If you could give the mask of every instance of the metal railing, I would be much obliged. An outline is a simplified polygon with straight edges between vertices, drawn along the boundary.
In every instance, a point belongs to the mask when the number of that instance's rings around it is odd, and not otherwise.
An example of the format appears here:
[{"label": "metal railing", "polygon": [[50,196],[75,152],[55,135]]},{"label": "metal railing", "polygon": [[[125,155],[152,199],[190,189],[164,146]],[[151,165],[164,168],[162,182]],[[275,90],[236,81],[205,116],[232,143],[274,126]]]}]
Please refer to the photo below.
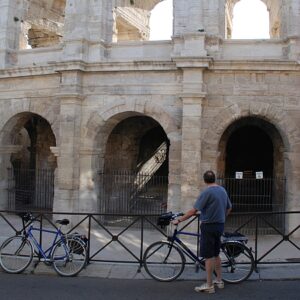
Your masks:
[{"label": "metal railing", "polygon": [[[66,233],[78,231],[88,237],[88,262],[132,263],[136,263],[139,268],[143,266],[143,253],[148,245],[167,236],[167,232],[156,225],[153,221],[154,215],[115,215],[115,217],[131,217],[131,223],[119,228],[106,226],[103,221],[109,214],[62,213],[35,212],[35,216],[40,222],[41,228],[48,227],[56,227],[54,219],[70,217],[75,225],[69,228]],[[255,223],[256,228],[254,236],[249,236],[248,247],[252,248],[256,266],[260,264],[281,264],[300,263],[300,211],[293,211],[291,212],[263,213],[248,213],[242,214],[244,223],[234,230],[243,233],[244,228],[251,222]],[[7,237],[22,231],[21,219],[16,216],[17,211],[0,211],[0,231],[1,243]],[[287,232],[282,232],[280,228],[273,224],[270,217],[273,214],[281,214],[287,216],[285,217],[296,224]],[[273,230],[277,234],[271,236],[259,235],[259,222],[263,222]],[[198,218],[194,217],[184,226],[194,231],[199,229]],[[198,240],[187,240],[189,247],[193,246],[198,249]],[[47,237],[40,234],[39,238],[40,244],[47,243]],[[140,223],[140,226],[136,227],[135,223]],[[146,225],[151,225],[151,229]],[[284,249],[280,249],[283,245]]]}]

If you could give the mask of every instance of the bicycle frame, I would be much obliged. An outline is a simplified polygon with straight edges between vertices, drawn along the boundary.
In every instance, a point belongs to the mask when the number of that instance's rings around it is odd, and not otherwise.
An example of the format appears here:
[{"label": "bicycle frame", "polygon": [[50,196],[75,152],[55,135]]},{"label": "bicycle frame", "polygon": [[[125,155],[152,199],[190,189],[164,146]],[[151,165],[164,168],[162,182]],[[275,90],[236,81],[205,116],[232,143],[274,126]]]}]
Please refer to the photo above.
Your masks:
[{"label": "bicycle frame", "polygon": [[[30,225],[28,230],[24,232],[26,233],[25,234],[33,245],[38,251],[39,256],[42,256],[46,261],[50,261],[51,254],[53,249],[56,244],[63,236],[63,234],[60,229],[55,230],[50,230],[37,228],[32,225]],[[50,233],[54,235],[55,235],[53,239],[52,244],[48,249],[44,250],[41,245],[34,236],[32,232],[35,232],[33,231],[40,232]],[[63,246],[66,247],[66,245]]]},{"label": "bicycle frame", "polygon": [[187,247],[184,243],[178,236],[178,235],[193,236],[197,237],[199,239],[201,235],[201,234],[196,233],[192,233],[179,230],[176,227],[175,229],[172,236],[168,237],[168,239],[172,244],[176,243],[185,255],[191,259],[193,261],[200,264],[204,262],[205,259],[201,257],[198,257],[191,249]]}]

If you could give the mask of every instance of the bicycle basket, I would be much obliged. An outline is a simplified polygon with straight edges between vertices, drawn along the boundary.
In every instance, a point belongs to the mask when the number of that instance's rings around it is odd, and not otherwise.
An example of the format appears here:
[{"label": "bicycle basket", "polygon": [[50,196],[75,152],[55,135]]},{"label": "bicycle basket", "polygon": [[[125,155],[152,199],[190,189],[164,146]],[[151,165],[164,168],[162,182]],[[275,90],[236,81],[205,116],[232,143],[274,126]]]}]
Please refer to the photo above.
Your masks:
[{"label": "bicycle basket", "polygon": [[225,248],[227,253],[230,257],[234,257],[235,258],[239,256],[243,251],[243,248],[237,244],[235,247],[233,244],[229,244],[231,245],[225,245]]},{"label": "bicycle basket", "polygon": [[[72,251],[73,253],[78,254],[83,254],[83,250],[78,243],[74,242],[74,240],[70,239],[72,240],[68,240],[68,245]],[[70,237],[81,241],[85,248],[87,248],[88,242],[88,240],[86,236],[85,235],[81,235],[77,233],[75,233],[68,235],[68,238],[70,238]]]},{"label": "bicycle basket", "polygon": [[172,218],[172,212],[167,212],[169,213],[164,213],[159,216],[157,220],[157,225],[162,227],[162,228],[169,225]]},{"label": "bicycle basket", "polygon": [[247,243],[248,240],[246,236],[238,232],[232,232],[234,233],[226,232],[223,235],[223,241],[238,241],[243,243]]}]

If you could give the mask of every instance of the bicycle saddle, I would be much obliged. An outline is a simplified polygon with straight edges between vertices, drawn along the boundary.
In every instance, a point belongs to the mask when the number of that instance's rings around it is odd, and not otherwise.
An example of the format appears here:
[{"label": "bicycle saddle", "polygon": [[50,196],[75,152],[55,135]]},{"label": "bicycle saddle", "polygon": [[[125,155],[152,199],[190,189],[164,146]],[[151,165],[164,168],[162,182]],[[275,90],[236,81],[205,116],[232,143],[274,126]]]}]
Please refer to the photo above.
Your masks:
[{"label": "bicycle saddle", "polygon": [[67,219],[64,219],[60,220],[56,220],[56,224],[57,223],[61,225],[67,225],[71,222]]}]

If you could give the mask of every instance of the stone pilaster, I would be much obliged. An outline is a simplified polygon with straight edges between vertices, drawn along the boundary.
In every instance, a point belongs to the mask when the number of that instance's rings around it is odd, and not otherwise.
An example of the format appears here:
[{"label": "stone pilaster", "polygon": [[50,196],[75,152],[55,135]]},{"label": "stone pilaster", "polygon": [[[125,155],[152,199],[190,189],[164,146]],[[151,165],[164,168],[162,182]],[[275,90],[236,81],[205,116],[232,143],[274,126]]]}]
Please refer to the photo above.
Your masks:
[{"label": "stone pilaster", "polygon": [[[285,211],[300,211],[299,192],[300,194],[300,170],[299,153],[289,152],[285,152],[284,154],[286,174],[286,188]],[[299,225],[299,214],[288,214],[286,217],[286,232],[290,232],[294,229]],[[295,234],[296,236],[300,237],[299,229]]]},{"label": "stone pilaster", "polygon": [[64,60],[78,60],[89,61],[87,60],[97,61],[101,60],[104,54],[105,44],[107,42],[111,42],[113,31],[113,12],[112,1],[108,0],[95,1],[67,0],[66,7],[65,23],[64,46]]},{"label": "stone pilaster", "polygon": [[74,211],[74,203],[78,200],[79,186],[79,180],[80,166],[79,153],[81,129],[82,104],[83,98],[81,91],[82,79],[81,73],[77,71],[71,71],[62,73],[61,87],[57,96],[60,100],[60,143],[56,151],[58,168],[57,169],[57,181],[54,204],[54,211]]},{"label": "stone pilaster", "polygon": [[17,56],[16,51],[19,47],[19,36],[21,24],[22,14],[22,5],[20,1],[14,0],[1,0],[0,3],[0,69],[17,63]]},{"label": "stone pilaster", "polygon": [[210,62],[206,59],[191,59],[179,58],[175,60],[178,68],[182,69],[183,75],[181,99],[182,99],[182,131],[181,164],[181,197],[182,201],[181,206],[181,210],[185,211],[192,207],[195,200],[199,193],[199,187],[201,183],[200,165],[201,161],[201,132],[202,110],[202,102],[206,95],[203,80],[203,72]]},{"label": "stone pilaster", "polygon": [[95,213],[99,212],[100,205],[98,201],[98,195],[100,187],[99,176],[98,171],[99,173],[99,163],[95,163],[99,158],[102,149],[94,149],[80,148],[80,184],[79,199],[76,210],[81,211],[79,212]]},{"label": "stone pilaster", "polygon": [[200,139],[201,133],[202,100],[201,97],[182,97],[183,112],[182,125],[182,162],[181,175],[182,185],[181,183],[182,209],[185,211],[189,209],[199,193],[200,173],[201,149],[201,143]]}]

